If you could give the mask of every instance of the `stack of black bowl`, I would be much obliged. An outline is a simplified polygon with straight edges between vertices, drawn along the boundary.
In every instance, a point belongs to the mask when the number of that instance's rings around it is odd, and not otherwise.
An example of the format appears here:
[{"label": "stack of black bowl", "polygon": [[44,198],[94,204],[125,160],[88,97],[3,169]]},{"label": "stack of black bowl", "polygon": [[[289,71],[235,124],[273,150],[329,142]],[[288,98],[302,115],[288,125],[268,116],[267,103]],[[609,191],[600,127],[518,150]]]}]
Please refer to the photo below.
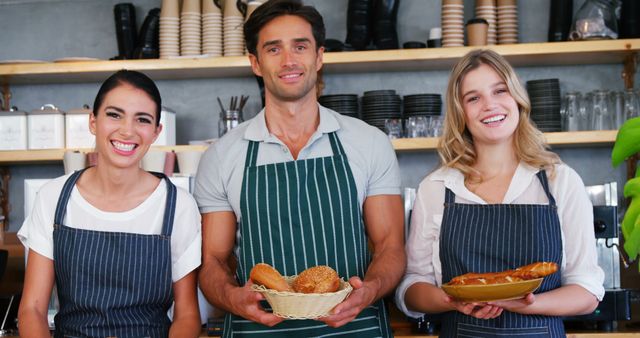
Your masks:
[{"label": "stack of black bowl", "polygon": [[347,19],[347,33],[346,42],[352,46],[356,50],[365,50],[369,44],[371,38],[370,25],[370,19],[373,9],[373,0],[349,0],[348,4]]},{"label": "stack of black bowl", "polygon": [[355,118],[359,118],[358,111],[358,95],[354,94],[337,94],[333,95],[323,95],[318,98],[318,102],[323,106],[333,110],[340,113],[340,114],[350,116]]},{"label": "stack of black bowl", "polygon": [[377,49],[398,49],[399,47],[398,36],[396,26],[398,8],[400,0],[375,0],[373,7],[374,15],[372,19],[373,41]]},{"label": "stack of black bowl", "polygon": [[395,90],[375,90],[373,91],[365,91],[362,100],[362,119],[369,124],[374,126],[386,132],[385,125],[385,120],[390,119],[402,119],[401,107],[402,109],[400,96],[396,94]]},{"label": "stack of black bowl", "polygon": [[417,116],[437,116],[441,115],[442,107],[442,99],[440,94],[414,94],[412,95],[407,95],[403,97],[404,117],[407,118]]},{"label": "stack of black bowl", "polygon": [[531,119],[542,132],[557,132],[562,130],[560,109],[561,105],[560,87],[558,79],[542,79],[538,80],[527,81],[527,89],[531,102]]}]

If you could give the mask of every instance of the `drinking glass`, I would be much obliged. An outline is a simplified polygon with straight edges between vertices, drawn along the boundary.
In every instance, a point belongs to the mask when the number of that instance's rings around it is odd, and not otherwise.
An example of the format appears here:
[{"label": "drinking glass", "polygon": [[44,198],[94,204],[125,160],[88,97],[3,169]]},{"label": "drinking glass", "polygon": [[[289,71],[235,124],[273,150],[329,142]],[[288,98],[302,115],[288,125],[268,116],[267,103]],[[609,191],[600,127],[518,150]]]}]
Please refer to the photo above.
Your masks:
[{"label": "drinking glass", "polygon": [[232,129],[236,127],[243,122],[242,112],[239,110],[225,110],[220,113],[220,117],[218,127],[218,133],[219,137],[221,137],[225,134]]},{"label": "drinking glass", "polygon": [[424,116],[413,116],[406,119],[406,125],[407,137],[411,138],[424,137],[428,137],[429,135],[430,117]]},{"label": "drinking glass", "polygon": [[401,138],[403,137],[402,120],[403,119],[386,119],[385,122],[385,129],[390,139],[394,139]]},{"label": "drinking glass", "polygon": [[566,131],[576,131],[580,130],[580,123],[581,105],[582,97],[580,92],[567,92],[562,103],[561,115],[562,117],[562,129]]},{"label": "drinking glass", "polygon": [[434,137],[439,137],[442,135],[443,123],[443,117],[439,116],[435,116],[431,118],[430,131],[429,136]]},{"label": "drinking glass", "polygon": [[634,92],[633,89],[627,89],[624,93],[624,106],[623,110],[624,120],[629,119],[640,116],[640,102],[639,98],[638,93]]},{"label": "drinking glass", "polygon": [[597,90],[593,92],[592,102],[593,106],[592,115],[592,130],[608,130],[612,129],[612,107],[610,98],[609,91],[605,90]]},{"label": "drinking glass", "polygon": [[613,104],[613,129],[617,129],[623,124],[626,119],[625,114],[625,107],[624,92],[618,91],[614,91],[616,92],[612,92],[612,97],[611,97]]}]

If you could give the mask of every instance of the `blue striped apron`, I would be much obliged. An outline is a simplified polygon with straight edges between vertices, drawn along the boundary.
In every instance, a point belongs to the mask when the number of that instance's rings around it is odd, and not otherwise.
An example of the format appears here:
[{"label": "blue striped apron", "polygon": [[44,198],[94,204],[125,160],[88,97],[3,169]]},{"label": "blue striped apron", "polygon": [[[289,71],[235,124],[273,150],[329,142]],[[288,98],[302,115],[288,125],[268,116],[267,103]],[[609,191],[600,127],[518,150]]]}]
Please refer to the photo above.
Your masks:
[{"label": "blue striped apron", "polygon": [[[273,266],[285,275],[295,275],[312,266],[327,265],[335,269],[341,277],[364,276],[370,261],[370,254],[367,247],[367,238],[358,200],[355,182],[342,145],[335,132],[328,134],[334,156],[256,166],[259,143],[252,141],[248,145],[241,197],[242,220],[240,226],[237,277],[242,286],[247,280],[250,269],[257,263],[264,262]],[[364,309],[352,322],[336,329],[315,320],[287,320],[273,327],[269,327],[229,314],[225,319],[224,337],[369,337],[391,337],[386,308],[382,300]]]},{"label": "blue striped apron", "polygon": [[[440,256],[442,263],[442,282],[446,283],[456,276],[470,272],[492,272],[505,270],[540,261],[556,262],[561,267],[562,257],[561,229],[555,200],[549,190],[546,172],[542,170],[536,174],[549,200],[549,205],[519,204],[493,204],[487,205],[455,203],[455,194],[447,188],[445,194],[445,205],[440,238]],[[565,337],[564,327],[560,317],[536,315],[524,315],[505,311],[497,318],[486,320],[473,318],[456,311],[451,311],[444,314],[441,337]],[[536,293],[546,292],[561,286],[560,271],[546,277]]]},{"label": "blue striped apron", "polygon": [[55,337],[167,337],[170,324],[167,312],[173,301],[171,248],[170,243],[175,211],[176,188],[163,174],[153,173],[158,177],[166,179],[167,195],[161,235],[146,235],[131,233],[96,231],[72,228],[63,224],[69,199],[74,186],[83,171],[73,173],[66,182],[57,203],[53,235],[55,277],[61,309],[55,317]]}]

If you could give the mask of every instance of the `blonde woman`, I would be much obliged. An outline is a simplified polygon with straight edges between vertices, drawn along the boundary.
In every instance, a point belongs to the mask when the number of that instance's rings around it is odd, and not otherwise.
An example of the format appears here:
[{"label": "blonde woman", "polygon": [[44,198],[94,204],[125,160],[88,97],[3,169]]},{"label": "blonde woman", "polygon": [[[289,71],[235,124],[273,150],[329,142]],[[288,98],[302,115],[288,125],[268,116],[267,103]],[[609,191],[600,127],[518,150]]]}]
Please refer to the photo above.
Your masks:
[{"label": "blonde woman", "polygon": [[[408,269],[396,293],[397,304],[409,316],[418,317],[424,314],[444,313],[441,337],[472,336],[565,337],[561,316],[591,313],[604,295],[603,283],[604,273],[598,266],[593,227],[592,207],[581,179],[575,171],[561,162],[557,155],[547,150],[543,136],[529,120],[530,108],[529,99],[513,69],[503,57],[491,50],[475,50],[463,57],[453,68],[447,91],[447,110],[443,134],[438,150],[442,166],[426,177],[419,187],[411,221],[411,228],[407,245]],[[448,297],[439,286],[456,276],[469,272],[490,272],[506,270],[538,261],[556,262],[560,270],[545,278],[540,289],[518,300],[466,303]]]}]

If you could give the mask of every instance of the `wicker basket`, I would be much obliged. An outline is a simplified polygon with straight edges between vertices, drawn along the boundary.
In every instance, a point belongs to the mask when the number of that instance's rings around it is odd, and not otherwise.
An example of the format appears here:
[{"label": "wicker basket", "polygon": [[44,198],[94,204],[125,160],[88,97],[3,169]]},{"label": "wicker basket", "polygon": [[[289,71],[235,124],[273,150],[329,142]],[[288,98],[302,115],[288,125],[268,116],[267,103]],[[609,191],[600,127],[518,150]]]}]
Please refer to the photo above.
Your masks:
[{"label": "wicker basket", "polygon": [[[329,315],[329,311],[345,299],[353,289],[350,284],[341,279],[339,290],[332,293],[313,293],[309,294],[290,292],[284,292],[268,289],[261,285],[252,284],[252,289],[263,294],[268,302],[271,306],[275,315],[287,319],[315,319]],[[290,285],[296,276],[285,277]]]}]

